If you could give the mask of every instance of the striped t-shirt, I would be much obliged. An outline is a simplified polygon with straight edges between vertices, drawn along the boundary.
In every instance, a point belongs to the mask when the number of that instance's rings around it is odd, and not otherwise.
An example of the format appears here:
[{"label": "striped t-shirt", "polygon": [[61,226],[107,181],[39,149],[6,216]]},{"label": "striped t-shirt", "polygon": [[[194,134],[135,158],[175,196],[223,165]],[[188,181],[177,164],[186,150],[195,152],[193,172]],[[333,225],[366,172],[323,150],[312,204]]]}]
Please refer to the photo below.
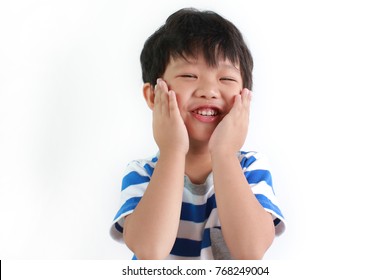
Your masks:
[{"label": "striped t-shirt", "polygon": [[[203,185],[193,184],[186,175],[183,181],[184,189],[178,233],[173,247],[170,254],[167,259],[229,259],[229,253],[221,234],[221,227],[217,211],[216,200],[214,191],[213,176],[211,172]],[[120,208],[113,221],[110,232],[111,236],[118,241],[123,242],[123,232],[124,218],[133,212],[141,199],[151,179],[156,164],[158,160],[158,155],[147,159],[133,161],[128,164],[122,183],[120,204]],[[285,230],[285,221],[278,204],[272,184],[271,176],[266,159],[258,153],[254,152],[239,152],[237,155],[246,178],[255,196],[259,202],[273,217],[276,235],[280,235]]]}]

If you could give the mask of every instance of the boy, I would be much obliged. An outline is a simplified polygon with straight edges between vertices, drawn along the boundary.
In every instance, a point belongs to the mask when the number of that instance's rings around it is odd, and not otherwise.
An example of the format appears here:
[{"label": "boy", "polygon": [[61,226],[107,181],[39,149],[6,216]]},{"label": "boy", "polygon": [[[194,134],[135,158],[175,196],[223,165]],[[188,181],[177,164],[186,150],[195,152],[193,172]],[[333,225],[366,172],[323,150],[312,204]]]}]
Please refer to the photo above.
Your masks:
[{"label": "boy", "polygon": [[182,9],[171,15],[163,26],[147,39],[141,54],[144,97],[153,114],[153,134],[160,151],[157,155],[147,159],[134,161],[129,164],[122,184],[121,207],[113,221],[110,233],[114,239],[123,240],[137,259],[261,259],[273,241],[275,235],[284,232],[284,221],[273,192],[271,177],[263,157],[254,152],[240,152],[247,134],[251,96],[253,60],[239,30],[230,22],[213,12],[190,9]]}]

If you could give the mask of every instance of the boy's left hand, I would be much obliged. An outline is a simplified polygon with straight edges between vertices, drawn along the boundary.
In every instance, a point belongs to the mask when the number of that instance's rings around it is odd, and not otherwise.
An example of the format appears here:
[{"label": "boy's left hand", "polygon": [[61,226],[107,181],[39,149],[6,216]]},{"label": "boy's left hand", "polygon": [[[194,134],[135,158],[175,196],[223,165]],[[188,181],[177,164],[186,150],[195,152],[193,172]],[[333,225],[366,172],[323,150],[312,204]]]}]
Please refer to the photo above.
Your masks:
[{"label": "boy's left hand", "polygon": [[209,142],[209,150],[212,154],[216,152],[231,153],[235,153],[239,151],[242,147],[245,141],[247,134],[249,122],[250,103],[251,99],[252,92],[245,88],[241,92],[241,94],[234,97],[234,103],[232,108],[230,111],[217,126],[212,135]]}]

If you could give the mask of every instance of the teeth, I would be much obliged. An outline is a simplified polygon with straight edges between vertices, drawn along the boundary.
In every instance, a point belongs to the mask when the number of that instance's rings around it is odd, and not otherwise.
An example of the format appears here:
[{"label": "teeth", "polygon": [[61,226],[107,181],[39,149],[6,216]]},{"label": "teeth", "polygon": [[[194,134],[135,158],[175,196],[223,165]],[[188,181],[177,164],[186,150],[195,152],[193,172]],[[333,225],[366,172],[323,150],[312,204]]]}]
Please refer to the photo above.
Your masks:
[{"label": "teeth", "polygon": [[200,115],[207,116],[213,116],[217,115],[217,111],[210,109],[206,109],[208,110],[197,110],[196,113]]}]

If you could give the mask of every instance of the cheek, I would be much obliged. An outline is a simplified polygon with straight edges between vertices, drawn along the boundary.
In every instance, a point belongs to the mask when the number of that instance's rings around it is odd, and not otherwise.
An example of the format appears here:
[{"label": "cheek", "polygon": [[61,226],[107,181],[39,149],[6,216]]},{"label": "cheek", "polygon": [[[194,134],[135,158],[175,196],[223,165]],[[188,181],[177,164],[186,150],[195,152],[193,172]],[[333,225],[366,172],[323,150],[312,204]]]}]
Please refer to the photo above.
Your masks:
[{"label": "cheek", "polygon": [[226,104],[228,104],[229,111],[233,106],[235,97],[236,96],[242,94],[240,89],[229,90],[225,95],[224,93],[224,97]]},{"label": "cheek", "polygon": [[228,104],[228,112],[230,112],[233,107],[234,103],[234,98],[232,98],[230,102]]},{"label": "cheek", "polygon": [[168,87],[169,90],[173,90],[176,94],[176,97],[179,109],[182,110],[182,108],[185,108],[187,102],[191,94],[190,95],[190,90],[186,87],[181,85],[175,84],[169,84]]}]

